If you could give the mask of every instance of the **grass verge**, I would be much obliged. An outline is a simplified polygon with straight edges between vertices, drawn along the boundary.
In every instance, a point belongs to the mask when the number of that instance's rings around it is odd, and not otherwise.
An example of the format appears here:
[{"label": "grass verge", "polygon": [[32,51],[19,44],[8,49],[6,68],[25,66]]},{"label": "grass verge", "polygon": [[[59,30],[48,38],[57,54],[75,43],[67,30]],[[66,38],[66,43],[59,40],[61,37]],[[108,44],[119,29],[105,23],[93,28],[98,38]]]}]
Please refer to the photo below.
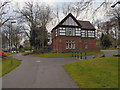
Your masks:
[{"label": "grass verge", "polygon": [[88,60],[83,60],[68,64],[64,65],[63,67],[70,76],[80,87],[81,88],[118,88],[118,59],[117,57],[113,57],[112,56],[108,57],[100,58]]},{"label": "grass verge", "polygon": [[32,51],[25,51],[27,52],[22,52],[21,55],[23,56],[28,53],[32,53]]},{"label": "grass verge", "polygon": [[[65,58],[72,57],[72,53],[45,53],[43,54],[31,54],[26,56],[30,56],[39,57],[52,58]],[[103,54],[103,52],[87,52],[87,56],[95,55],[99,54]],[[85,56],[85,53],[82,53],[82,56]],[[73,55],[75,56],[75,52]],[[80,53],[79,54],[80,56]],[[76,55],[77,55],[77,54],[76,53]]]},{"label": "grass verge", "polygon": [[18,66],[20,65],[20,60],[13,58],[13,64],[11,65],[10,61],[10,57],[6,58],[1,61],[0,62],[0,66],[2,63],[2,68],[0,68],[1,70],[0,71],[2,71],[2,76],[0,73],[0,77],[3,76],[14,69]]},{"label": "grass verge", "polygon": [[12,55],[17,53],[15,53],[5,52],[6,57],[7,56]]}]

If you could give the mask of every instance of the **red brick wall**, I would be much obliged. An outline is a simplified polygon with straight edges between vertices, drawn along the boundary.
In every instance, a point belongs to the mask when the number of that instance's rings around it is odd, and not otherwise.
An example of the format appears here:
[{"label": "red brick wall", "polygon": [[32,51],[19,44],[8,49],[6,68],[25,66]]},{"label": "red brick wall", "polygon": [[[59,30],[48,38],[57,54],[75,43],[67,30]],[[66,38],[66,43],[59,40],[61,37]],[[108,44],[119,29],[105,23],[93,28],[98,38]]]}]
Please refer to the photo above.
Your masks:
[{"label": "red brick wall", "polygon": [[55,30],[52,30],[52,38],[55,38]]},{"label": "red brick wall", "polygon": [[86,40],[88,43],[88,48],[86,49],[87,51],[91,51],[92,49],[92,51],[96,50],[96,43],[94,38],[89,38],[85,39],[87,38],[82,38],[81,43],[82,47],[82,51],[85,51],[85,42]]},{"label": "red brick wall", "polygon": [[[56,44],[53,45],[56,45],[56,50],[57,52],[61,52],[74,51],[78,51],[80,48],[80,37],[70,37],[62,36],[58,36],[60,37],[56,37]],[[75,40],[75,49],[66,49],[66,40]]]},{"label": "red brick wall", "polygon": [[[98,50],[96,51],[100,50],[96,48],[96,43],[94,38],[86,38],[88,39],[84,38],[81,39],[81,37],[72,36],[74,37],[68,36],[60,36],[56,37],[55,34],[55,30],[52,31],[53,34],[52,35],[53,39],[52,44],[53,46],[52,47],[54,51],[61,52],[76,51],[85,51],[85,40],[87,40],[88,44],[88,49],[87,47],[86,51],[95,51]],[[75,49],[66,49],[66,40],[75,40]]]}]

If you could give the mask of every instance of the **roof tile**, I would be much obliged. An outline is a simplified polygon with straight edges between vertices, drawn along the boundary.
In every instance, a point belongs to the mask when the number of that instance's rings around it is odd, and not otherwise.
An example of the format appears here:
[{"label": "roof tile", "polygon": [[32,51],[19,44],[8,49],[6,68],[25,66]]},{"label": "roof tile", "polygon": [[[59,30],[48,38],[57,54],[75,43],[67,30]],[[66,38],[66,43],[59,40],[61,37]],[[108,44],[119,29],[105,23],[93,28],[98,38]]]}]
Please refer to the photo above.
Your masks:
[{"label": "roof tile", "polygon": [[82,29],[92,29],[93,30],[94,29],[95,30],[94,26],[88,21],[84,21],[78,20],[78,21],[82,27]]}]

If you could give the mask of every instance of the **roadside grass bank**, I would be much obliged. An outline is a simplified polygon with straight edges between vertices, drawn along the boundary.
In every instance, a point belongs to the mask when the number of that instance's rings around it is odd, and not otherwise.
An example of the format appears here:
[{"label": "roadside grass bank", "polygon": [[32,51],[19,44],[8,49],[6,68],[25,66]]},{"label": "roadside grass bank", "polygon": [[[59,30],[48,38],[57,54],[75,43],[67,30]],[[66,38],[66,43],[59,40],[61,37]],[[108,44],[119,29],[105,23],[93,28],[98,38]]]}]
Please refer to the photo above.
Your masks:
[{"label": "roadside grass bank", "polygon": [[0,68],[0,71],[2,71],[2,74],[0,74],[0,77],[4,76],[6,74],[14,69],[20,65],[20,60],[19,60],[15,58],[13,58],[12,62],[12,66],[11,64],[10,57],[8,57],[4,58],[1,62],[0,60],[0,65],[2,65],[2,68]]},{"label": "roadside grass bank", "polygon": [[6,57],[7,56],[12,55],[17,53],[15,53],[5,52]]},{"label": "roadside grass bank", "polygon": [[32,51],[27,51],[19,53],[23,56],[29,53],[32,53]]},{"label": "roadside grass bank", "polygon": [[80,87],[81,88],[118,88],[118,57],[114,57],[111,56],[107,57],[99,58],[88,60],[83,60],[79,61],[64,65],[63,67],[65,70],[70,76]]},{"label": "roadside grass bank", "polygon": [[[39,57],[52,58],[67,58],[72,57],[72,52],[68,53],[50,53],[36,54],[30,54],[26,56],[29,56]],[[89,56],[94,55],[103,54],[103,52],[87,52],[86,55]],[[85,52],[84,53],[83,51],[82,56],[85,56]],[[22,55],[27,54],[27,52],[23,53],[22,54]],[[73,56],[75,56],[75,53],[73,53]],[[76,53],[76,57],[78,54],[79,53]],[[80,52],[79,55],[80,57]],[[29,53],[29,52],[28,51],[28,53]]]}]

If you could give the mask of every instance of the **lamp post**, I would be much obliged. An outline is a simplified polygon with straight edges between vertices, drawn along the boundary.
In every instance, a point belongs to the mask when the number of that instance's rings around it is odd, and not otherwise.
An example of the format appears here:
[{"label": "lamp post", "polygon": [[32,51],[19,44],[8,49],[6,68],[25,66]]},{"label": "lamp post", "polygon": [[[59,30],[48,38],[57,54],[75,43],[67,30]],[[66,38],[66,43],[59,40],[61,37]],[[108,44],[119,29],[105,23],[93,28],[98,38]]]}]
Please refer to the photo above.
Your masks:
[{"label": "lamp post", "polygon": [[[13,21],[11,23],[11,50],[9,51],[12,51],[12,34],[13,36],[12,29],[12,23],[16,23],[17,22]],[[13,64],[12,60],[13,56],[12,54],[11,56],[11,66]]]},{"label": "lamp post", "polygon": [[17,22],[13,21],[11,23],[11,33],[10,31],[11,35],[10,38],[11,42],[10,51],[12,51],[12,34],[13,36],[12,31],[12,23],[16,23]]}]

